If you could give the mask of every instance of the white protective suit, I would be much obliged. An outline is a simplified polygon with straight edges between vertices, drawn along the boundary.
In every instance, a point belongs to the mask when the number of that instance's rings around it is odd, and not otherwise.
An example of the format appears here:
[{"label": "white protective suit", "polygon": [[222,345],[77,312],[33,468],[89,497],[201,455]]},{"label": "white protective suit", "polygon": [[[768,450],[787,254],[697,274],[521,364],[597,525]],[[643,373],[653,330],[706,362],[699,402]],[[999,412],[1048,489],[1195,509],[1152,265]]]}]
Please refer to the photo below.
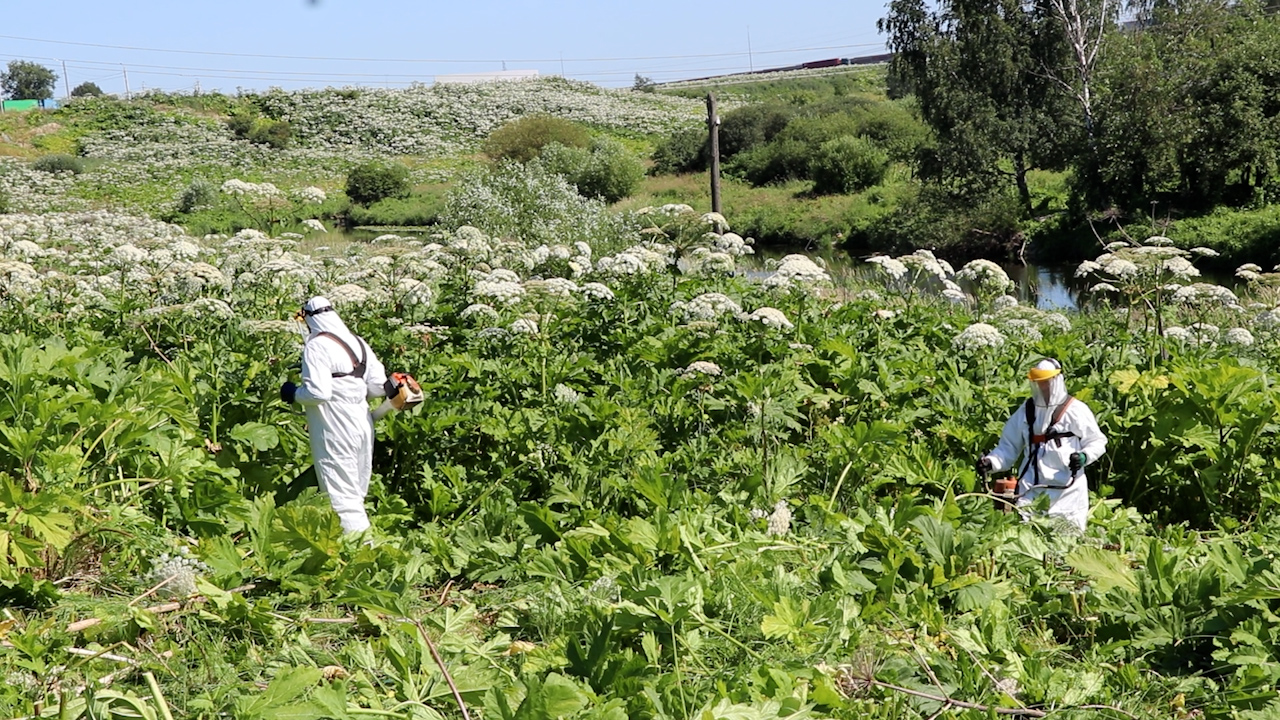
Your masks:
[{"label": "white protective suit", "polygon": [[[1073,454],[1084,452],[1086,465],[1093,463],[1105,453],[1107,442],[1092,411],[1082,402],[1068,396],[1059,363],[1055,360],[1045,359],[1031,373],[1059,371],[1048,382],[1048,397],[1044,397],[1038,382],[1032,381],[1032,398],[1034,402],[1034,431],[1036,436],[1046,436],[1045,441],[1035,444],[1035,457],[1028,461],[1027,455],[1033,440],[1027,421],[1025,403],[1019,405],[1005,424],[999,443],[986,457],[991,461],[993,472],[1012,470],[1018,475],[1018,508],[1029,506],[1041,495],[1049,495],[1050,504],[1049,515],[1064,518],[1083,532],[1086,526],[1089,510],[1088,481],[1083,467],[1074,474],[1068,465]],[[1064,402],[1069,402],[1057,424],[1051,429],[1049,424]],[[1054,437],[1050,431],[1070,434],[1064,437]]]},{"label": "white protective suit", "polygon": [[[297,388],[293,399],[305,408],[313,457],[321,491],[328,497],[346,532],[358,532],[370,526],[363,503],[370,484],[374,436],[374,427],[367,398],[385,396],[384,384],[387,380],[385,368],[365,342],[349,330],[324,297],[314,297],[304,305],[303,314],[311,333],[305,343],[302,358],[302,385]],[[343,375],[354,371],[362,356],[365,364],[363,376]]]}]

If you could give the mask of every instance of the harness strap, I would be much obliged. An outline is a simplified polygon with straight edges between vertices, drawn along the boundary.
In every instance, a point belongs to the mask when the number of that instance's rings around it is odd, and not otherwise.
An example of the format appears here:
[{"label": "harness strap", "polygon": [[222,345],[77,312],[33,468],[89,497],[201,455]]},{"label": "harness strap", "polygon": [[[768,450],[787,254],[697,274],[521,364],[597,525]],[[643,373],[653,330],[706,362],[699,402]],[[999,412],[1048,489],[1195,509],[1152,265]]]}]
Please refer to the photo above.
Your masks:
[{"label": "harness strap", "polygon": [[1050,440],[1076,436],[1071,432],[1060,432],[1051,430],[1062,418],[1068,406],[1074,401],[1074,397],[1069,396],[1058,408],[1053,415],[1044,435],[1038,435],[1032,434],[1031,439],[1034,444],[1040,444]]},{"label": "harness strap", "polygon": [[1076,436],[1073,432],[1060,432],[1052,430],[1063,417],[1067,408],[1074,400],[1073,396],[1068,395],[1066,400],[1059,406],[1052,416],[1045,433],[1039,435],[1034,433],[1035,409],[1034,398],[1028,398],[1025,404],[1025,413],[1030,443],[1026,453],[1026,462],[1018,475],[1019,479],[1024,477],[1029,469],[1034,473],[1033,485],[1041,485],[1039,465],[1036,456],[1040,446],[1047,441]]},{"label": "harness strap", "polygon": [[343,340],[333,333],[326,331],[322,331],[316,334],[320,337],[326,337],[332,340],[345,350],[349,357],[353,366],[352,372],[335,372],[331,374],[333,378],[350,377],[354,377],[363,378],[366,372],[367,354],[367,349],[364,343],[357,338],[360,343],[361,349],[361,356],[358,360],[354,352]]}]

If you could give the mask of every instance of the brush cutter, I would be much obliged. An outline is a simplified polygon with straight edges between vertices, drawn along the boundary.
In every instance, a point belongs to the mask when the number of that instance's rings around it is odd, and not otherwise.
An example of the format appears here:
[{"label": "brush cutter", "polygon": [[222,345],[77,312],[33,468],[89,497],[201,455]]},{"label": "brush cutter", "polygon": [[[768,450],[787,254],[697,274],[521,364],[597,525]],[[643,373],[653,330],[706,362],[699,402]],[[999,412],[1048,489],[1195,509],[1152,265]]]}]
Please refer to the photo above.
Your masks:
[{"label": "brush cutter", "polygon": [[393,410],[400,411],[408,410],[420,404],[425,398],[419,385],[413,377],[407,373],[397,372],[391,374],[385,385],[386,400],[371,413],[375,420],[382,418]]}]

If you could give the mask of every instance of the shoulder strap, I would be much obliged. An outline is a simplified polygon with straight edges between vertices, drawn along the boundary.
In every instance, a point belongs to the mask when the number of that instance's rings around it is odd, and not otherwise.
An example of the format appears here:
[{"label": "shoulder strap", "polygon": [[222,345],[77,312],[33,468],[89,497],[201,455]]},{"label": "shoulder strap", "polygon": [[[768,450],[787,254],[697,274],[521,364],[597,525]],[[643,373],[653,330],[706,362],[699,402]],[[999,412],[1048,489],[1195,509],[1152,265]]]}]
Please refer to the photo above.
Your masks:
[{"label": "shoulder strap", "polygon": [[1048,431],[1057,425],[1064,415],[1068,407],[1074,400],[1073,396],[1068,395],[1066,399],[1058,408],[1052,417],[1049,426],[1045,429]]},{"label": "shoulder strap", "polygon": [[333,333],[327,331],[323,331],[316,334],[320,337],[326,337],[334,341],[347,352],[353,366],[352,371],[341,373],[336,372],[331,374],[333,378],[345,377],[356,377],[363,378],[366,370],[367,355],[367,351],[364,343],[357,338],[357,342],[359,342],[361,347],[361,357],[357,360],[355,353],[343,340]]}]

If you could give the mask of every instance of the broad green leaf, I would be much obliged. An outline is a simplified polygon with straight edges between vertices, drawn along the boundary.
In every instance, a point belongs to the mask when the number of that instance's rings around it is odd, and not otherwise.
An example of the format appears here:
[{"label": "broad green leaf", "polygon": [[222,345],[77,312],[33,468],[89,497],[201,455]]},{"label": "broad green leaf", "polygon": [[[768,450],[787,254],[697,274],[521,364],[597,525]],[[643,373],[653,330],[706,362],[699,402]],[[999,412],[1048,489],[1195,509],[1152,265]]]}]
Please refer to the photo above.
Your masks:
[{"label": "broad green leaf", "polygon": [[1080,545],[1067,555],[1066,561],[1072,568],[1089,578],[1100,592],[1104,593],[1116,587],[1135,593],[1139,590],[1127,561],[1115,553],[1089,546]]}]

